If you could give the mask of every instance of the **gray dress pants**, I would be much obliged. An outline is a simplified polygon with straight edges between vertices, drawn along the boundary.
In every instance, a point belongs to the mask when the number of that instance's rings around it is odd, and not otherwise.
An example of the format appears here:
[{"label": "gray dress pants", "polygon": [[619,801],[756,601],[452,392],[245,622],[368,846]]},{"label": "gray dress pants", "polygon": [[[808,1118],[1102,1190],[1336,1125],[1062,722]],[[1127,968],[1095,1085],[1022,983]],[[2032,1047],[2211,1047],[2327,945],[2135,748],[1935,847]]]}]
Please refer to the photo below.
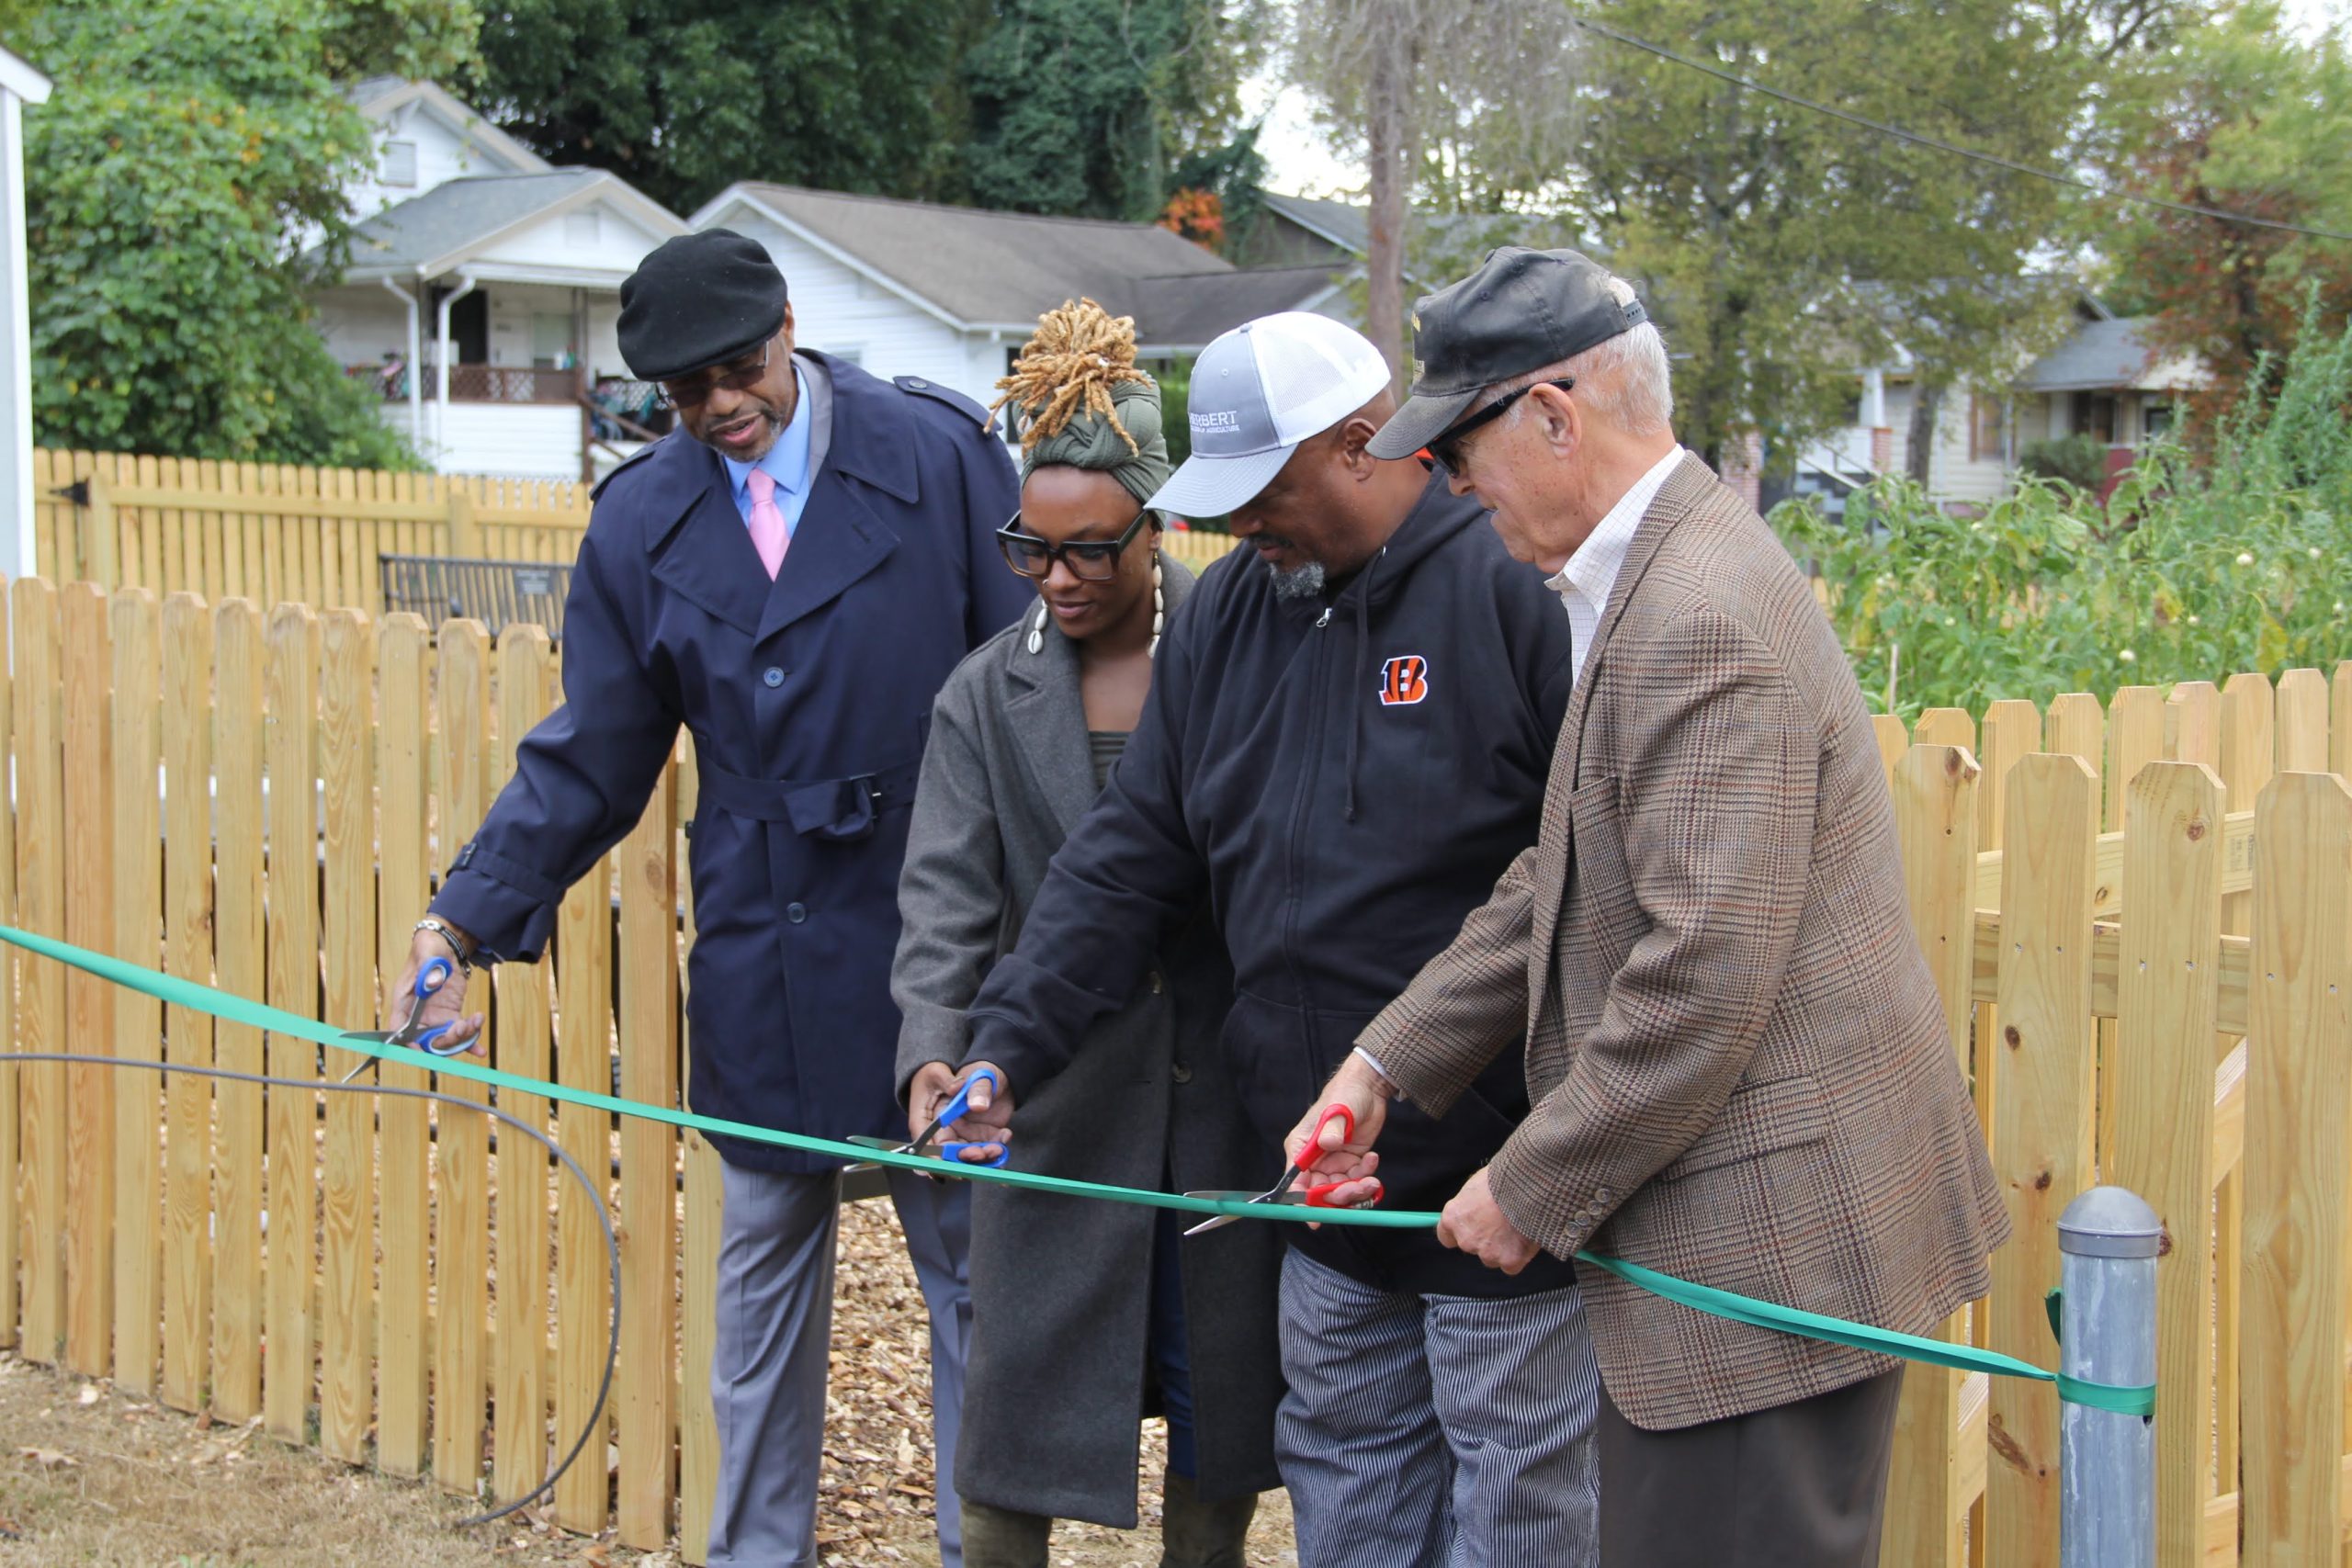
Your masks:
[{"label": "gray dress pants", "polygon": [[[720,1454],[707,1561],[716,1568],[815,1568],[815,1511],[821,1460],[836,1253],[839,1175],[773,1175],[725,1166],[712,1380]],[[961,1568],[961,1540],[953,1476],[971,1318],[967,1269],[969,1185],[892,1169],[888,1183],[930,1315],[938,1530],[944,1568]]]}]

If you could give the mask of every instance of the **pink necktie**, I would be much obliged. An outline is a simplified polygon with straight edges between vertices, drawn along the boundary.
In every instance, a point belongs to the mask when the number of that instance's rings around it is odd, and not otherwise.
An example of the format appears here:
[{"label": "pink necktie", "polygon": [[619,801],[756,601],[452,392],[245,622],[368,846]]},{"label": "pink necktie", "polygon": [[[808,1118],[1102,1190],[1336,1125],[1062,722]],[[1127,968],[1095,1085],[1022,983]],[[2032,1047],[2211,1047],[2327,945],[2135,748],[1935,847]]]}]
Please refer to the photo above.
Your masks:
[{"label": "pink necktie", "polygon": [[775,479],[764,470],[754,468],[747,475],[747,484],[752,502],[748,520],[749,535],[772,581],[777,575],[789,541],[785,519],[775,500]]}]

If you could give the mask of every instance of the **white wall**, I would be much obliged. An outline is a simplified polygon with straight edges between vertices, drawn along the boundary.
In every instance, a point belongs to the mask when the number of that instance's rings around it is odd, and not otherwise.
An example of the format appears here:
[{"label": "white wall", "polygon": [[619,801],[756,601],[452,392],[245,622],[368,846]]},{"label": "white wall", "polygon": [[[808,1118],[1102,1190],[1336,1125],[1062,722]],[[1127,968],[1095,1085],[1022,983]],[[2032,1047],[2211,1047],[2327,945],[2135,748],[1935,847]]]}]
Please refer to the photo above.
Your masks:
[{"label": "white wall", "polygon": [[490,265],[503,264],[612,272],[616,280],[634,271],[646,255],[667,237],[650,231],[614,202],[594,200],[560,214],[550,215],[479,252],[469,259]]},{"label": "white wall", "polygon": [[761,242],[786,277],[799,346],[852,356],[866,370],[884,378],[915,375],[989,402],[994,397],[990,383],[1002,373],[1002,344],[989,349],[982,333],[975,344],[955,329],[750,210],[735,207],[717,215],[715,221]]},{"label": "white wall", "polygon": [[[387,351],[405,355],[407,349],[407,314],[401,303],[378,285],[339,287],[319,294],[316,323],[336,361],[345,366],[379,363]],[[420,317],[421,338],[429,344],[434,325],[430,313]]]},{"label": "white wall", "polygon": [[413,103],[394,112],[390,121],[379,125],[377,170],[381,171],[384,144],[393,141],[413,142],[416,148],[416,178],[413,185],[392,186],[372,177],[348,186],[354,222],[365,220],[389,206],[413,198],[450,179],[469,175],[516,173],[507,163],[444,123],[439,117]]},{"label": "white wall", "polygon": [[[572,406],[451,402],[446,430],[448,449],[433,465],[440,472],[578,479],[580,472],[580,412]],[[385,423],[406,435],[409,432],[409,405],[404,401],[384,405]],[[435,406],[429,399],[423,408],[428,446],[435,426]]]}]

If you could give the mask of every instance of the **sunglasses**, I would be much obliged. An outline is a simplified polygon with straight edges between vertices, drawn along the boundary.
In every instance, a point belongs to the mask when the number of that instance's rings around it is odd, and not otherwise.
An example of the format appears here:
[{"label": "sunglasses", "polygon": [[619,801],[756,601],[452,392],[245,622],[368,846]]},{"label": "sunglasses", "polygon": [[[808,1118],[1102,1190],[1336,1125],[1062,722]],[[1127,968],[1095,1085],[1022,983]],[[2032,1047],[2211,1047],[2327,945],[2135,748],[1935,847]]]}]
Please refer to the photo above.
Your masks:
[{"label": "sunglasses", "polygon": [[694,381],[664,381],[658,383],[658,397],[661,407],[673,410],[699,407],[718,389],[744,390],[755,385],[765,376],[772,342],[763,344],[755,359],[740,359],[718,368],[716,373]]},{"label": "sunglasses", "polygon": [[1005,561],[1012,570],[1025,578],[1039,579],[1047,575],[1057,558],[1067,563],[1074,576],[1086,581],[1105,581],[1114,578],[1120,555],[1154,514],[1148,507],[1140,511],[1115,540],[1075,541],[1056,545],[1023,529],[1020,512],[995,533]]},{"label": "sunglasses", "polygon": [[1459,475],[1464,473],[1460,445],[1463,437],[1501,417],[1515,402],[1538,387],[1548,386],[1566,391],[1574,389],[1575,378],[1563,378],[1553,380],[1534,383],[1506,395],[1431,439],[1427,446],[1430,456],[1450,473]]}]

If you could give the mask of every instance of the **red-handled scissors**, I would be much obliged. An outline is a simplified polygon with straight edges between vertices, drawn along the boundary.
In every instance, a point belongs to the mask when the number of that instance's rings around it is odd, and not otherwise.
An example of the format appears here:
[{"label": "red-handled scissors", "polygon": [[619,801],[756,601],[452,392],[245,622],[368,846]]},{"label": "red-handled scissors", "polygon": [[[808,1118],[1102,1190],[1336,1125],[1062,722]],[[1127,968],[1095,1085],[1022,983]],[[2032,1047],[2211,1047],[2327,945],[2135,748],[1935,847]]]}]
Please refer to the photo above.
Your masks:
[{"label": "red-handled scissors", "polygon": [[[1263,1193],[1218,1190],[1191,1191],[1184,1195],[1190,1198],[1256,1204],[1302,1204],[1313,1207],[1331,1207],[1329,1196],[1352,1178],[1295,1189],[1292,1185],[1298,1174],[1311,1172],[1317,1160],[1327,1152],[1320,1145],[1320,1134],[1336,1117],[1342,1124],[1342,1143],[1352,1139],[1356,1120],[1348,1105],[1334,1102],[1323,1111],[1308,1141],[1293,1161],[1288,1161],[1276,1183]],[[1239,1220],[1240,1215],[1221,1213],[1191,1227],[1184,1234],[1189,1236],[1201,1235]]]}]

